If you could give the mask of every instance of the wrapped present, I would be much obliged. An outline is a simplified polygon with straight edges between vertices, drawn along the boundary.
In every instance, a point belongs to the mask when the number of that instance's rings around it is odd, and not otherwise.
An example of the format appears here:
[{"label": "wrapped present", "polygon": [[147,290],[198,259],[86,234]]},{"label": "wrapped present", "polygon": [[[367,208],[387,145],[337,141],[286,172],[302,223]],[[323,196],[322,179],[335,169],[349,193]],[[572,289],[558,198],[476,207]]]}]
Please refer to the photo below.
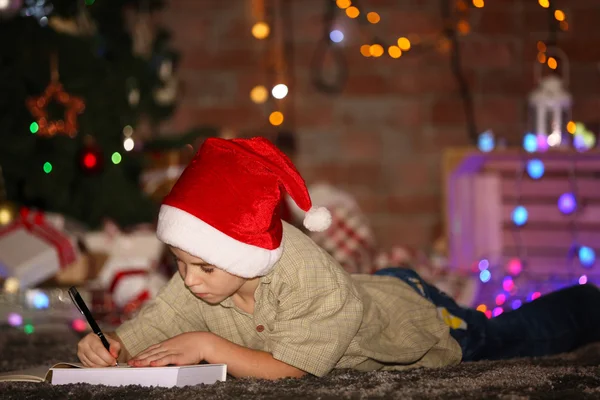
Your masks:
[{"label": "wrapped present", "polygon": [[122,309],[125,313],[129,314],[136,310],[147,301],[155,297],[160,289],[167,283],[167,278],[160,274],[154,269],[122,269],[113,275],[111,283],[109,287],[109,291],[116,306]]},{"label": "wrapped present", "polygon": [[51,278],[39,286],[50,287],[83,286],[97,278],[100,272],[108,259],[108,255],[104,253],[98,253],[86,251],[83,251],[74,263],[61,270]]},{"label": "wrapped present", "polygon": [[17,278],[21,288],[32,287],[55,275],[77,261],[78,253],[75,243],[68,235],[57,229],[46,221],[42,212],[32,212],[23,208],[19,218],[12,223],[0,229],[0,276]]},{"label": "wrapped present", "polygon": [[107,222],[103,231],[90,232],[85,235],[84,240],[86,246],[90,251],[107,254],[107,258],[97,276],[95,284],[110,293],[116,306],[123,309],[131,301],[144,302],[153,297],[166,282],[166,278],[158,272],[157,267],[164,251],[164,245],[157,238],[154,230],[147,226],[140,226],[130,232],[123,232],[113,223]]}]

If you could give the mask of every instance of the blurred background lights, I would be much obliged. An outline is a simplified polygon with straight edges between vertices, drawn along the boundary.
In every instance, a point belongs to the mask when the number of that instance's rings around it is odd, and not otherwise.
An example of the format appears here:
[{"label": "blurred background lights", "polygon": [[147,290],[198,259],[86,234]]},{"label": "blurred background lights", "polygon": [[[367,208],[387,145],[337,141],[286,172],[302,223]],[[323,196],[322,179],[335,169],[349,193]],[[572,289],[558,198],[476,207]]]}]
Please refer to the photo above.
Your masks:
[{"label": "blurred background lights", "polygon": [[283,99],[288,93],[288,87],[284,84],[278,84],[273,87],[272,92],[273,97],[277,99]]},{"label": "blurred background lights", "polygon": [[514,282],[512,278],[510,277],[505,277],[503,280],[502,286],[505,291],[509,292],[513,290],[514,286]]},{"label": "blurred background lights", "polygon": [[269,122],[274,126],[278,126],[282,124],[284,120],[284,114],[278,111],[275,111],[271,113],[269,117]]},{"label": "blurred background lights", "polygon": [[336,0],[336,4],[339,8],[344,9],[350,7],[351,3],[351,1],[349,0]]},{"label": "blurred background lights", "polygon": [[28,324],[25,325],[23,329],[26,334],[32,334],[34,331],[34,327],[33,325],[28,323]]},{"label": "blurred background lights", "polygon": [[375,45],[371,45],[369,50],[372,57],[379,57],[383,55],[384,51],[383,46],[382,46],[379,44],[373,44]]},{"label": "blurred background lights", "polygon": [[531,133],[527,133],[524,137],[523,142],[523,146],[524,150],[531,153],[536,151],[538,146],[538,141],[536,135],[535,135]]},{"label": "blurred background lights", "polygon": [[120,153],[118,152],[114,152],[111,157],[111,161],[116,165],[120,163],[122,161],[122,157]]},{"label": "blurred background lights", "polygon": [[485,283],[489,281],[491,278],[491,274],[489,270],[484,270],[480,272],[479,276],[481,281]]},{"label": "blurred background lights", "polygon": [[495,141],[493,133],[491,131],[488,131],[481,133],[478,138],[478,147],[480,151],[485,152],[489,152],[493,150],[495,146]]},{"label": "blurred background lights", "polygon": [[406,51],[408,51],[411,47],[411,43],[409,39],[405,37],[400,37],[397,41],[398,46],[401,50]]},{"label": "blurred background lights", "polygon": [[527,166],[527,171],[529,176],[533,179],[539,179],[543,176],[544,172],[544,164],[541,160],[537,159],[533,159],[528,161]]},{"label": "blurred background lights", "polygon": [[593,266],[595,262],[595,251],[591,248],[587,246],[581,246],[578,251],[578,256],[579,260],[582,265],[583,266],[588,268]]},{"label": "blurred background lights", "polygon": [[133,150],[135,144],[133,139],[129,137],[124,140],[123,145],[125,151],[129,151]]},{"label": "blurred background lights", "polygon": [[268,92],[266,88],[262,85],[258,85],[253,88],[250,92],[250,97],[253,102],[257,104],[259,104],[263,103],[267,100],[268,96]]},{"label": "blurred background lights", "polygon": [[330,32],[330,40],[336,43],[340,43],[344,38],[344,34],[339,30],[334,30]]},{"label": "blurred background lights", "polygon": [[507,270],[510,275],[515,276],[519,275],[522,271],[522,264],[521,260],[517,258],[510,259],[507,265]]},{"label": "blurred background lights", "polygon": [[257,39],[263,39],[267,38],[270,32],[270,28],[269,25],[264,22],[258,22],[252,26],[252,35]]},{"label": "blurred background lights", "polygon": [[365,44],[360,47],[360,53],[365,57],[371,57],[370,46],[371,45]]},{"label": "blurred background lights", "polygon": [[360,14],[360,12],[358,8],[353,6],[349,6],[351,7],[346,8],[346,15],[350,18],[357,18]]},{"label": "blurred background lights", "polygon": [[540,297],[541,295],[541,293],[536,291],[537,292],[532,292],[528,297],[529,301],[532,301]]},{"label": "blurred background lights", "polygon": [[560,212],[566,215],[573,213],[577,207],[577,203],[575,197],[572,193],[568,192],[561,195],[558,200],[558,207]]},{"label": "blurred background lights", "polygon": [[515,225],[519,226],[523,226],[527,221],[528,217],[528,214],[527,209],[523,206],[520,205],[516,207],[515,208],[512,213],[512,219]]},{"label": "blurred background lights", "polygon": [[582,275],[578,280],[578,283],[581,285],[583,285],[587,283],[588,281],[588,279],[586,275]]},{"label": "blurred background lights", "polygon": [[17,313],[12,312],[8,314],[8,324],[13,327],[21,326],[23,322],[23,319],[21,315]]},{"label": "blurred background lights", "polygon": [[7,293],[16,293],[19,291],[20,285],[19,279],[15,277],[8,277],[4,283],[4,291]]},{"label": "blurred background lights", "polygon": [[379,22],[380,20],[380,16],[378,13],[374,12],[369,12],[367,15],[367,19],[370,23],[375,24]]},{"label": "blurred background lights", "polygon": [[52,164],[49,162],[45,162],[43,166],[43,171],[47,174],[51,173],[53,168]]},{"label": "blurred background lights", "polygon": [[133,133],[133,127],[130,125],[126,125],[123,129],[123,135],[126,137],[131,137]]},{"label": "blurred background lights", "polygon": [[493,317],[496,317],[502,314],[504,310],[503,309],[502,307],[497,307],[493,309],[493,314],[492,312]]},{"label": "blurred background lights", "polygon": [[495,300],[496,304],[496,305],[500,306],[504,304],[506,300],[506,295],[501,293],[497,295]]},{"label": "blurred background lights", "polygon": [[522,301],[518,299],[516,299],[512,301],[511,306],[513,310],[520,308],[522,304]]},{"label": "blurred background lights", "polygon": [[489,262],[487,259],[483,259],[479,261],[478,266],[479,270],[482,271],[487,270],[489,267]]},{"label": "blurred background lights", "polygon": [[29,297],[29,302],[34,308],[39,309],[45,309],[49,307],[49,298],[47,294],[41,291],[37,290],[33,290],[27,294],[28,299]]},{"label": "blurred background lights", "polygon": [[537,142],[537,146],[536,151],[543,152],[545,152],[549,147],[549,137],[544,134],[539,134],[536,136]]},{"label": "blurred background lights", "polygon": [[75,331],[80,332],[84,332],[87,328],[87,324],[84,320],[80,319],[74,319],[72,323],[72,327]]},{"label": "blurred background lights", "polygon": [[548,136],[547,141],[548,145],[552,147],[555,147],[560,145],[562,141],[561,131],[554,131]]},{"label": "blurred background lights", "polygon": [[388,51],[389,56],[396,59],[401,57],[402,53],[401,49],[399,47],[395,46],[389,46]]},{"label": "blurred background lights", "polygon": [[32,122],[30,125],[30,132],[33,134],[37,133],[39,129],[39,126],[37,122]]}]

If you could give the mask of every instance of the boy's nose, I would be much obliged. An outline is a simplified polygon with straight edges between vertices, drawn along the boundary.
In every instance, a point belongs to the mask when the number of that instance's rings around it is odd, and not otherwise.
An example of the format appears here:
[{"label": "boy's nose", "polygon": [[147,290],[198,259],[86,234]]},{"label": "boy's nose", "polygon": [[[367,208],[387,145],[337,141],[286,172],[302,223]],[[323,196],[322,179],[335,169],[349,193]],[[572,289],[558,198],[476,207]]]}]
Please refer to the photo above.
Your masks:
[{"label": "boy's nose", "polygon": [[196,275],[193,271],[192,273],[188,267],[185,277],[184,282],[187,287],[190,287],[199,285],[202,283],[201,279],[197,273]]}]

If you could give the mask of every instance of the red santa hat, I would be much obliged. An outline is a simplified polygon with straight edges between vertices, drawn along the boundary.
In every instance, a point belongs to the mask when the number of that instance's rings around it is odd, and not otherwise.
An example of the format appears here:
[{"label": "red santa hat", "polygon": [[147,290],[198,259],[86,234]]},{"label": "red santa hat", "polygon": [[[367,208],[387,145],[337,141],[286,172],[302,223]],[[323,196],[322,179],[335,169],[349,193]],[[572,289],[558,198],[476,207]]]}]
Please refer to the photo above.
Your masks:
[{"label": "red santa hat", "polygon": [[288,157],[265,138],[258,137],[250,139],[230,139],[210,138],[205,141],[161,205],[157,230],[158,238],[165,243],[182,250],[234,275],[246,278],[251,278],[267,274],[281,257],[283,233],[281,218],[281,202],[286,191],[300,208],[306,212],[303,224],[310,231],[322,231],[328,228],[331,222],[331,216],[325,207],[313,208],[305,182]]}]

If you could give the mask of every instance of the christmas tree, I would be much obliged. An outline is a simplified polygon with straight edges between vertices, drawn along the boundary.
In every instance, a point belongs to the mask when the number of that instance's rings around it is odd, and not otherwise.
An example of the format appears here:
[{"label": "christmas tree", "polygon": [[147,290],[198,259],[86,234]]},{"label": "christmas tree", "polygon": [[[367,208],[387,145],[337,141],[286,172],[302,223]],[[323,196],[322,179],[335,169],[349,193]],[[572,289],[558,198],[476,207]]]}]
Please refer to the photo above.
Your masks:
[{"label": "christmas tree", "polygon": [[153,221],[158,206],[140,190],[139,179],[143,159],[139,149],[142,139],[138,129],[142,120],[152,128],[172,113],[176,86],[174,71],[177,55],[169,48],[169,33],[153,25],[151,15],[162,3],[154,1],[95,0],[1,0],[0,5],[0,35],[3,39],[0,49],[0,165],[3,171],[8,199],[22,206],[62,213],[93,227],[110,218],[122,226]]}]

